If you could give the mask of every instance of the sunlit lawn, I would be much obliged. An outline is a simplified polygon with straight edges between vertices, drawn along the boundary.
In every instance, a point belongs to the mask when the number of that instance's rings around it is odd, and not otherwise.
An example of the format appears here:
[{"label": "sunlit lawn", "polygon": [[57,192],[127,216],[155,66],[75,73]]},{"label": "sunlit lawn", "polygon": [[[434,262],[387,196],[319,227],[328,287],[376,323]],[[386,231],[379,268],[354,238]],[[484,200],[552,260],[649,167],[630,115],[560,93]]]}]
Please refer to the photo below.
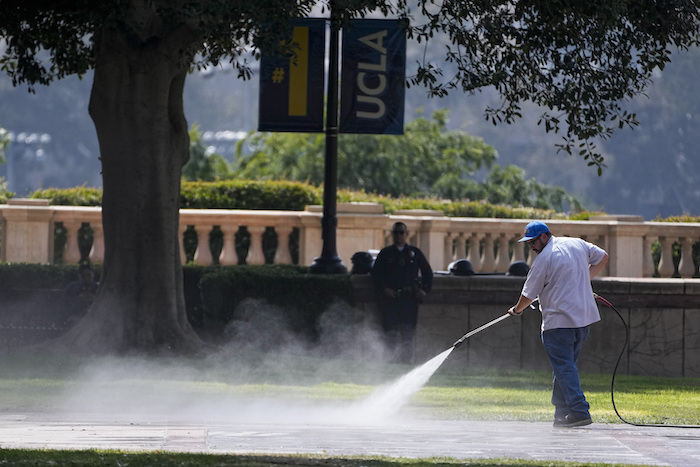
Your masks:
[{"label": "sunlit lawn", "polygon": [[[272,400],[291,405],[312,403],[341,405],[363,400],[379,387],[390,384],[414,368],[407,366],[283,354],[270,355],[238,353],[201,358],[172,359],[168,358],[100,358],[21,354],[2,355],[0,359],[0,412],[61,410],[72,395],[76,407],[88,410],[92,401],[114,408],[138,405],[151,406],[165,399],[173,401],[212,401],[217,407],[234,402],[243,407],[258,400]],[[551,421],[552,408],[549,402],[551,378],[549,372],[510,371],[477,368],[455,369],[440,367],[425,386],[416,392],[401,410],[412,417],[448,420],[492,419],[497,420]],[[163,466],[297,466],[384,467],[414,466],[422,467],[493,466],[601,466],[606,464],[575,464],[564,462],[500,459],[410,459],[377,457],[353,458],[332,458],[311,455],[279,456],[214,455],[189,453],[46,450],[0,450],[0,465]],[[637,376],[617,376],[615,398],[618,409],[624,418],[633,423],[700,425],[700,379],[656,378]],[[592,407],[592,415],[597,423],[622,423],[613,410],[610,391],[611,375],[583,374],[582,378],[585,391]]]},{"label": "sunlit lawn", "polygon": [[[168,393],[183,398],[246,402],[261,398],[284,399],[285,403],[346,403],[364,398],[379,386],[392,382],[414,368],[409,366],[285,355],[266,356],[249,354],[237,357],[230,355],[199,359],[176,359],[159,358],[146,361],[135,358],[103,359],[37,355],[7,355],[0,362],[0,410],[50,410],[60,405],[67,394],[85,392],[109,404],[128,403],[132,393],[142,394],[146,404],[150,393],[155,398]],[[550,397],[551,374],[545,371],[539,372],[469,368],[457,369],[440,367],[423,388],[414,394],[402,411],[418,418],[457,420],[489,419],[498,420],[546,421],[553,419]],[[667,378],[617,375],[615,383],[615,402],[620,415],[631,423],[700,425],[700,378]],[[582,374],[582,383],[597,423],[622,423],[613,409],[611,398],[611,375]]]}]

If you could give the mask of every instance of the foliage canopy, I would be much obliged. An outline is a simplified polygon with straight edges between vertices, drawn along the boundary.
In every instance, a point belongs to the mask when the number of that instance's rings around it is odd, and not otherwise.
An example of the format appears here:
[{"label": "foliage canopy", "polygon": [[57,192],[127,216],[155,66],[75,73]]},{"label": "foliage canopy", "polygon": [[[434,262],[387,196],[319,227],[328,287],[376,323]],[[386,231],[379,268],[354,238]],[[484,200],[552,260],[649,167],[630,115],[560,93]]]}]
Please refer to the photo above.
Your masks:
[{"label": "foliage canopy", "polygon": [[[404,135],[340,135],[338,153],[338,183],[341,188],[396,197],[436,197],[453,200],[485,200],[490,203],[567,211],[581,211],[583,207],[580,201],[560,187],[542,184],[533,179],[527,179],[523,169],[510,165],[503,168],[493,165],[497,158],[496,150],[481,139],[459,130],[446,130],[448,110],[435,111],[432,120],[421,117],[408,123]],[[324,182],[324,135],[292,133],[253,133],[238,143],[237,157],[233,172],[234,178],[264,180],[290,180],[306,182],[319,186]],[[492,169],[484,183],[476,180],[476,171]],[[252,153],[243,156],[242,147],[253,148]]]},{"label": "foliage canopy", "polygon": [[502,97],[502,105],[485,109],[485,116],[489,121],[510,123],[520,116],[522,104],[528,101],[547,109],[538,120],[545,130],[564,133],[559,149],[582,157],[599,170],[605,165],[592,140],[597,137],[607,138],[618,128],[637,125],[636,115],[625,110],[620,103],[644,92],[655,70],[662,70],[670,60],[671,46],[682,50],[698,44],[700,13],[696,0],[610,0],[475,0],[464,2],[349,0],[297,2],[288,0],[253,2],[192,1],[184,4],[162,0],[41,2],[6,0],[0,6],[0,34],[7,42],[0,60],[0,67],[12,77],[13,83],[44,84],[71,74],[82,74],[95,65],[95,38],[106,29],[122,29],[135,44],[148,44],[176,36],[187,36],[186,45],[177,50],[185,60],[198,67],[229,60],[243,77],[253,76],[249,67],[250,52],[275,44],[288,28],[288,18],[332,13],[340,22],[374,13],[405,19],[409,38],[426,46],[444,47],[444,64],[419,61],[407,85],[426,85],[431,95],[444,96],[456,89],[471,93],[486,87],[494,86]]}]

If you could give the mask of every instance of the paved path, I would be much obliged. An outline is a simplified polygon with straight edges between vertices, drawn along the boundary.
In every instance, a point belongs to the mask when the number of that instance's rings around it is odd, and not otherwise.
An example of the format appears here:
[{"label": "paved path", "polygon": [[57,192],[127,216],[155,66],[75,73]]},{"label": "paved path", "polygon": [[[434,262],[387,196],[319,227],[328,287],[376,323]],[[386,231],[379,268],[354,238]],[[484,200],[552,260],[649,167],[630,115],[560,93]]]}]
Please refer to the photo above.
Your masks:
[{"label": "paved path", "polygon": [[473,458],[509,458],[688,467],[700,467],[700,430],[688,428],[667,428],[637,427],[620,424],[597,424],[573,429],[553,428],[550,423],[473,421],[398,420],[390,424],[364,426],[354,425],[275,423],[175,420],[163,418],[136,419],[123,416],[88,414],[49,414],[33,413],[0,413],[0,448],[13,448],[157,450],[212,453],[267,454],[320,454],[326,456],[343,456],[382,455],[395,457],[424,458],[437,456],[460,459]]}]

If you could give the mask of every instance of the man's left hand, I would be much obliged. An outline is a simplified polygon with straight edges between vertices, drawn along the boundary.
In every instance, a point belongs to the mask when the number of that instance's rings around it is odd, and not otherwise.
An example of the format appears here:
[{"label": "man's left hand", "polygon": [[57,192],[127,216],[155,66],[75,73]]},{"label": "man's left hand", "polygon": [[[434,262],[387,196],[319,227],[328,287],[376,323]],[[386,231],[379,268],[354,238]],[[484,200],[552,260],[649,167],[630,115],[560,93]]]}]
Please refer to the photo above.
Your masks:
[{"label": "man's left hand", "polygon": [[514,316],[518,316],[522,314],[523,312],[524,311],[517,312],[515,306],[512,306],[507,312],[512,315]]}]

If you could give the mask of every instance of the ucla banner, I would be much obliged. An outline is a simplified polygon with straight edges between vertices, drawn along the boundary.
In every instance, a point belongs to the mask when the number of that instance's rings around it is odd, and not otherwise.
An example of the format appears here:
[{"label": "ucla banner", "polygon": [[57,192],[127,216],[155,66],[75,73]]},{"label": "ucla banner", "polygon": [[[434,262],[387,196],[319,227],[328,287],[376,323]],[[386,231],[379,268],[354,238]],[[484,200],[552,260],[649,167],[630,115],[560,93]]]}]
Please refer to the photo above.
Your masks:
[{"label": "ucla banner", "polygon": [[405,32],[398,20],[370,20],[353,21],[343,29],[342,52],[341,97],[339,133],[390,134],[403,134],[406,48]]},{"label": "ucla banner", "polygon": [[323,132],[323,126],[325,31],[325,19],[299,19],[293,21],[293,34],[289,42],[295,44],[294,51],[287,56],[276,56],[263,51],[261,58],[258,131]]}]

